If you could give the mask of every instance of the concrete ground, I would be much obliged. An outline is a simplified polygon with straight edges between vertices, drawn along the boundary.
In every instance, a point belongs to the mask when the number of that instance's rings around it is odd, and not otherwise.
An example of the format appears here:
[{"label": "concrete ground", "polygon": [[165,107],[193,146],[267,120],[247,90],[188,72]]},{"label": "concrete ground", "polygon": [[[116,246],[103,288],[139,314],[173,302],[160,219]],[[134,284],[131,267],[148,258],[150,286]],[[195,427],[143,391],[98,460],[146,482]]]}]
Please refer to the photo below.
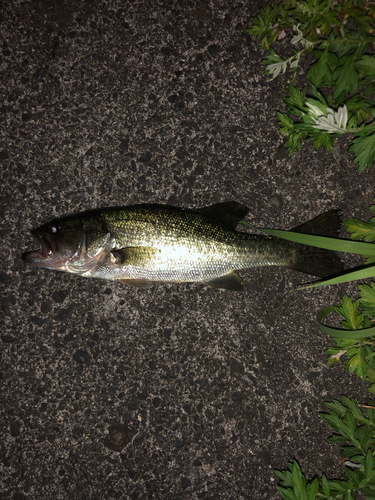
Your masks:
[{"label": "concrete ground", "polygon": [[147,290],[24,266],[20,254],[36,247],[29,231],[50,218],[96,207],[158,202],[193,208],[233,199],[251,208],[248,220],[259,226],[290,228],[334,207],[342,209],[344,217],[368,217],[374,194],[375,168],[359,176],[343,141],[339,143],[342,154],[338,159],[305,143],[301,152],[289,158],[278,130],[276,111],[281,108],[289,75],[270,82],[262,74],[264,53],[245,30],[261,2],[250,1],[102,0],[12,0],[2,5],[0,17],[1,60],[0,171],[1,248],[0,483],[1,498],[14,500],[185,499],[279,499],[273,468],[285,468],[295,457],[309,478],[323,473],[332,478],[343,473],[338,446],[326,442],[331,430],[318,416],[325,403],[345,394],[367,403],[367,385],[345,371],[342,365],[326,366],[324,350],[333,343],[317,328],[316,312],[357,289],[353,284],[296,292],[293,287],[306,278],[296,272],[270,268],[241,272],[249,291],[243,294],[194,285],[159,285]]}]

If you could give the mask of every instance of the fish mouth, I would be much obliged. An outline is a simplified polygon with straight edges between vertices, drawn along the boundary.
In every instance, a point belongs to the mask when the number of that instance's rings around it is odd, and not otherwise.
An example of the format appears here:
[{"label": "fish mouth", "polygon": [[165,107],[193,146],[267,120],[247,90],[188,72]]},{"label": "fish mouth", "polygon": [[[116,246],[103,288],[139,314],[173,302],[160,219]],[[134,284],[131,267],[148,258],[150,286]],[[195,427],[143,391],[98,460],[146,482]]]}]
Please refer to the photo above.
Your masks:
[{"label": "fish mouth", "polygon": [[33,230],[31,233],[38,241],[40,246],[38,250],[34,250],[29,252],[23,253],[22,258],[25,262],[37,265],[45,263],[48,260],[52,260],[54,256],[56,248],[52,241],[42,236]]}]

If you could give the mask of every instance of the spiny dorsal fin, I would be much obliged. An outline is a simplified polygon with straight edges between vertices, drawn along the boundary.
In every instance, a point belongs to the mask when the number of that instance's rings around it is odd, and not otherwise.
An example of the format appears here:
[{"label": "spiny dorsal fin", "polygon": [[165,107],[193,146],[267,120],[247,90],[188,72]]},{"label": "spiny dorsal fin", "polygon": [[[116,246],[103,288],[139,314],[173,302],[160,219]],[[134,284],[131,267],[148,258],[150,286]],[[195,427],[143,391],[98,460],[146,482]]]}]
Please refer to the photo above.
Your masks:
[{"label": "spiny dorsal fin", "polygon": [[228,202],[224,202],[216,204],[196,210],[199,213],[226,224],[234,228],[238,225],[240,221],[244,219],[248,214],[250,210],[242,204],[232,201]]}]

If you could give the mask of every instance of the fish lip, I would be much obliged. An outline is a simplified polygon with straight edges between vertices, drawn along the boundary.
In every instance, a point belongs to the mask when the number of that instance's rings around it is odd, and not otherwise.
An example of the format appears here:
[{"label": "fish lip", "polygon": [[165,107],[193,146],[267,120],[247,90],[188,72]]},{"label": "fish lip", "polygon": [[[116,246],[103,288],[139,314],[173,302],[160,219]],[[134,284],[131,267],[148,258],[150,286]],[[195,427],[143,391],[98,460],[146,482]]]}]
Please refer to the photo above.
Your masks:
[{"label": "fish lip", "polygon": [[53,242],[45,236],[41,236],[36,230],[32,230],[31,233],[38,241],[40,246],[39,249],[24,253],[22,256],[23,260],[29,263],[35,263],[40,262],[44,260],[49,259],[55,254],[56,248]]}]

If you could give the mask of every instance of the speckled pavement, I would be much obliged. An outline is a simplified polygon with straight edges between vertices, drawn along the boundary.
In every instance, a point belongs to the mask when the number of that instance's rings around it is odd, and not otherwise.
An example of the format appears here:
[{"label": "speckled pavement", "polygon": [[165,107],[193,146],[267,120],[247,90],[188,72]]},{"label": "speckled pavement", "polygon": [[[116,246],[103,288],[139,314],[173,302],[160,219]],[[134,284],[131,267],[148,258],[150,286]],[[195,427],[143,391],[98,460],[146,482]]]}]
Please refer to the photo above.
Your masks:
[{"label": "speckled pavement", "polygon": [[270,268],[241,272],[249,291],[243,294],[194,285],[159,285],[147,290],[24,266],[20,254],[36,247],[29,230],[50,218],[96,207],[146,203],[165,203],[185,207],[198,207],[233,199],[250,207],[249,221],[260,226],[290,228],[332,208],[341,208],[344,217],[367,218],[374,195],[375,168],[359,176],[343,141],[339,142],[342,154],[337,158],[306,143],[301,152],[289,158],[278,130],[276,110],[281,109],[288,74],[270,83],[262,73],[260,44],[244,32],[261,2],[238,0],[229,1],[11,0],[2,4],[0,16],[1,91],[0,154],[1,315],[0,320],[0,495],[3,500],[200,499],[280,499],[273,468],[285,468],[295,457],[309,478],[324,473],[331,478],[340,475],[339,446],[326,442],[331,429],[317,416],[327,402],[344,394],[368,402],[367,385],[347,373],[342,365],[326,366],[324,351],[332,342],[318,330],[315,318],[320,309],[355,291],[354,285],[297,291],[293,288],[306,278],[295,272]]}]

